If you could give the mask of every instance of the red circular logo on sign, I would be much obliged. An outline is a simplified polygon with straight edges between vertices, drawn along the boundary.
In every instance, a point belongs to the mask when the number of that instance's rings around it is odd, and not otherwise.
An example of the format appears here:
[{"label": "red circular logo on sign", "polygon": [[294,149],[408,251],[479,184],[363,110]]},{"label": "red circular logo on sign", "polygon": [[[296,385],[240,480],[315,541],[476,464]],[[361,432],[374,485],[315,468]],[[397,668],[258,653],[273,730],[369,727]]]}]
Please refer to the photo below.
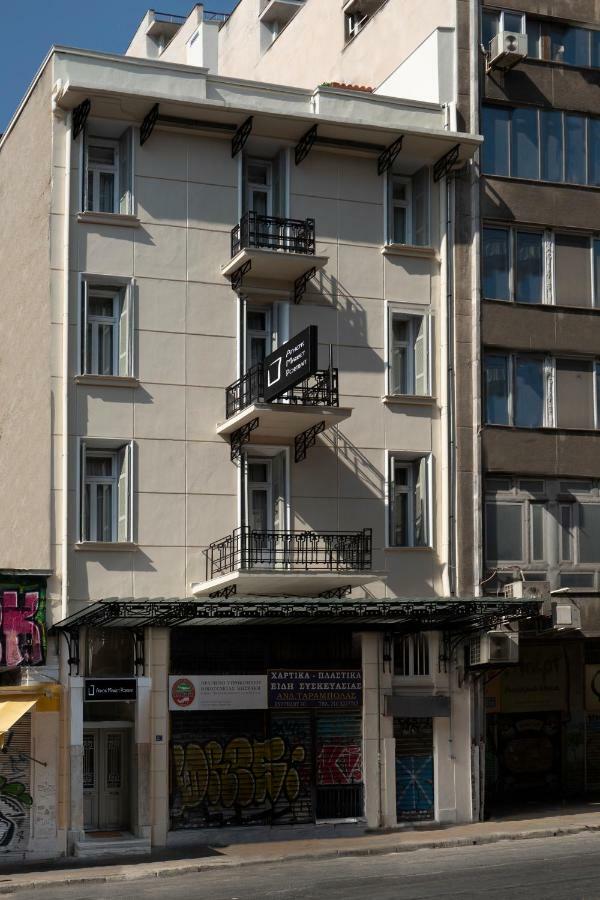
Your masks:
[{"label": "red circular logo on sign", "polygon": [[192,704],[195,698],[195,688],[192,682],[187,678],[181,678],[173,683],[171,691],[173,702],[178,706],[183,708],[188,707]]}]

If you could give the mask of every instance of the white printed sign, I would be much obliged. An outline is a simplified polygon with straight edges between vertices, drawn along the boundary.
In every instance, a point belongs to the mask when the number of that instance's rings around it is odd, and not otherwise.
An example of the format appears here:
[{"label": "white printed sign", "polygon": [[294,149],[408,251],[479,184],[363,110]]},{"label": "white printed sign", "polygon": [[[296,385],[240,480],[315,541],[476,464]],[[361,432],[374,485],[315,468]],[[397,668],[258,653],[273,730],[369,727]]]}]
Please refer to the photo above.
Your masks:
[{"label": "white printed sign", "polygon": [[267,709],[267,677],[260,675],[228,675],[222,676],[201,675],[169,676],[169,711],[210,711],[256,709]]}]

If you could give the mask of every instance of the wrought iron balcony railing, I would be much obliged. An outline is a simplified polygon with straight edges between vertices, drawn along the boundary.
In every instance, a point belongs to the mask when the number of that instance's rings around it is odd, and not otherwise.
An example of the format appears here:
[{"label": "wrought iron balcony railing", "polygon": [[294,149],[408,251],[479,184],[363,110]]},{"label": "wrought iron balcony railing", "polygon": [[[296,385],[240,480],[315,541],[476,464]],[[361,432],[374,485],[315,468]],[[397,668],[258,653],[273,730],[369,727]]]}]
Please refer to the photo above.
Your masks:
[{"label": "wrought iron balcony railing", "polygon": [[263,215],[250,211],[244,215],[240,223],[233,228],[231,234],[231,258],[235,257],[241,250],[251,248],[268,249],[294,253],[315,255],[315,219],[300,220]]},{"label": "wrought iron balcony railing", "polygon": [[[339,407],[338,369],[331,367],[326,370],[320,370],[291,389],[273,402],[278,404]],[[245,375],[226,389],[226,417],[230,418],[253,403],[264,402],[264,366],[259,363],[248,370]]]},{"label": "wrought iron balcony railing", "polygon": [[291,572],[368,572],[372,566],[372,529],[367,528],[360,531],[340,532],[286,531],[256,531],[246,526],[234,530],[232,534],[210,544],[206,551],[206,581],[239,570],[258,570],[273,569]]}]

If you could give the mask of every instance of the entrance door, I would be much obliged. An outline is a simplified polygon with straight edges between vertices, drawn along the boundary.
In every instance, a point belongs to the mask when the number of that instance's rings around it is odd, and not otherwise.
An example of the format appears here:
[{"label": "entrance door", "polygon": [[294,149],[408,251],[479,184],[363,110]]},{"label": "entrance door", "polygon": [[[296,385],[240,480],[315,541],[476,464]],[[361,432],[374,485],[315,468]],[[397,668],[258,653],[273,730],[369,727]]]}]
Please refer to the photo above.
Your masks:
[{"label": "entrance door", "polygon": [[124,729],[114,728],[106,729],[85,729],[84,734],[83,785],[84,805],[84,828],[89,831],[117,830],[127,828],[129,824],[129,732]]},{"label": "entrance door", "polygon": [[251,566],[274,567],[276,560],[276,551],[275,538],[273,534],[273,503],[272,460],[268,458],[248,458],[247,465],[248,524],[250,531],[250,544],[249,549]]},{"label": "entrance door", "polygon": [[396,775],[396,808],[398,821],[429,819],[434,818],[433,726],[431,718],[408,719],[404,718],[394,718],[394,724]]}]

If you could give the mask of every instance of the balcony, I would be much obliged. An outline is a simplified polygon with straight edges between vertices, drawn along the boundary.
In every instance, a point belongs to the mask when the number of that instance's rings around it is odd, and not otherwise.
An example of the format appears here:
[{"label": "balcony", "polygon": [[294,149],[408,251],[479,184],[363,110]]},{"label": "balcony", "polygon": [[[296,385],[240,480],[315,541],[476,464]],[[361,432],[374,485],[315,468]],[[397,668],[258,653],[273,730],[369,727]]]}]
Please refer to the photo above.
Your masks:
[{"label": "balcony", "polygon": [[315,248],[315,221],[311,219],[302,220],[260,215],[252,211],[247,213],[231,232],[231,260],[221,268],[222,275],[233,278],[237,272],[246,269],[253,279],[261,279],[294,282],[313,269],[317,270],[326,265],[329,257],[317,256]]},{"label": "balcony", "polygon": [[339,407],[338,370],[331,366],[326,370],[321,370],[298,384],[273,401],[264,401],[265,372],[262,363],[250,368],[244,376],[226,389],[226,421],[217,426],[217,433],[222,437],[228,439],[236,432],[258,419],[258,423],[249,434],[250,443],[272,442],[288,444],[297,436],[324,422],[323,430],[332,427],[349,418],[352,412],[351,408]]},{"label": "balcony", "polygon": [[206,581],[191,585],[194,596],[226,595],[301,596],[317,596],[344,588],[361,586],[381,579],[382,573],[372,572],[372,530],[367,528],[360,531],[338,532],[290,531],[255,531],[246,526],[234,530],[232,534],[210,544],[206,551]]}]

